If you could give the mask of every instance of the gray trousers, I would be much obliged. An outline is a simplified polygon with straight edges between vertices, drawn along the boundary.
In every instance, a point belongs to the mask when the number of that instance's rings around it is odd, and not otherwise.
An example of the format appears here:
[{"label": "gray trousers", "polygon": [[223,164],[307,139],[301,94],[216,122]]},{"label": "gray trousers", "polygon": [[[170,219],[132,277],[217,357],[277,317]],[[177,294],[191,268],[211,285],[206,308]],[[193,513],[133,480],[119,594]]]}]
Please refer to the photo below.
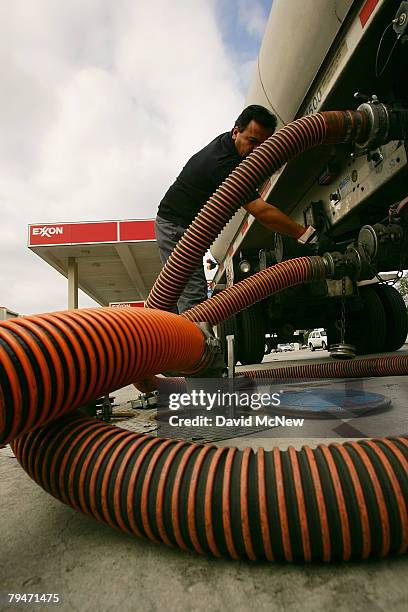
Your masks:
[{"label": "gray trousers", "polygon": [[[192,273],[177,303],[178,311],[180,314],[203,301],[207,298],[207,281],[205,275],[203,266],[198,266]],[[157,216],[155,224],[155,232],[160,254],[161,260],[164,265],[176,245],[183,235],[186,229],[171,222]]]}]

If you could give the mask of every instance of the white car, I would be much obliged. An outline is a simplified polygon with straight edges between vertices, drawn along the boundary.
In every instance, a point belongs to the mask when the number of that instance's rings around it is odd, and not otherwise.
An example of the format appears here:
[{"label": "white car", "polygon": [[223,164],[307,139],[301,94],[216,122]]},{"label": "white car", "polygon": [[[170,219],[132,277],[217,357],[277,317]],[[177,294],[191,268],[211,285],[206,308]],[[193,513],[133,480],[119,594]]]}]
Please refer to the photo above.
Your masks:
[{"label": "white car", "polygon": [[282,344],[278,344],[277,347],[278,352],[286,352],[293,351],[294,349],[294,347],[289,343],[284,343]]},{"label": "white car", "polygon": [[326,351],[328,344],[326,331],[317,331],[315,330],[309,334],[308,341],[308,346],[311,351],[313,351],[317,348],[320,348]]}]

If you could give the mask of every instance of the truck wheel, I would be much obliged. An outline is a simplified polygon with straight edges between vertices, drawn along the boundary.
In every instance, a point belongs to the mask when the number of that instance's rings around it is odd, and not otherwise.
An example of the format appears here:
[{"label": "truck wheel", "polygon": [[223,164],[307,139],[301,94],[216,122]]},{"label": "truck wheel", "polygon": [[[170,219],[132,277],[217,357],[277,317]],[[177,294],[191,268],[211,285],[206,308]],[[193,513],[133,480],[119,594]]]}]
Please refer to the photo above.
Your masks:
[{"label": "truck wheel", "polygon": [[[363,307],[361,311],[354,312],[346,307],[346,328],[345,343],[355,346],[357,355],[366,354],[377,353],[382,351],[384,346],[386,334],[386,317],[383,304],[376,291],[371,287],[363,287],[360,291],[360,295],[363,303]],[[328,343],[329,347],[340,342],[340,322],[329,321],[327,327]]]},{"label": "truck wheel", "polygon": [[217,325],[217,336],[220,340],[226,366],[227,364],[227,335],[234,335],[235,340],[234,345],[234,357],[235,365],[238,359],[238,325],[237,316],[233,314],[233,316]]},{"label": "truck wheel", "polygon": [[363,303],[363,307],[362,311],[355,313],[348,325],[348,334],[346,330],[346,341],[352,344],[356,347],[357,354],[368,354],[381,352],[384,348],[386,333],[386,318],[384,306],[376,291],[371,287],[361,288],[361,296]]},{"label": "truck wheel", "polygon": [[315,349],[313,344],[311,343],[309,343],[309,349],[313,352]]},{"label": "truck wheel", "polygon": [[322,343],[322,348],[321,346],[322,350],[326,350],[327,346],[326,348],[326,344],[323,340]]},{"label": "truck wheel", "polygon": [[244,365],[257,363],[261,363],[264,356],[265,344],[265,335],[264,314],[260,304],[255,305],[246,309],[239,313],[240,335],[239,344],[239,348],[237,352],[238,360]]},{"label": "truck wheel", "polygon": [[381,301],[385,311],[386,321],[386,330],[385,341],[383,346],[383,350],[388,351],[395,351],[402,347],[408,335],[408,324],[407,307],[400,293],[394,287],[386,285],[376,285],[375,289]]}]

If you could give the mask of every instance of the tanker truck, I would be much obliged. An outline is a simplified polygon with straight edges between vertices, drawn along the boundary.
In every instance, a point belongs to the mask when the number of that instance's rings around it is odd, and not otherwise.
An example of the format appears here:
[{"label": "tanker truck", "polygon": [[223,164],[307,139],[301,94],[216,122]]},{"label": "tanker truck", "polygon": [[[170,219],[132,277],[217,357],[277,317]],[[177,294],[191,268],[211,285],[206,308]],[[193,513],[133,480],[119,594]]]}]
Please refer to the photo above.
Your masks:
[{"label": "tanker truck", "polygon": [[[262,362],[265,350],[265,336],[277,343],[294,342],[294,330],[327,329],[327,344],[338,346],[340,340],[357,354],[367,354],[398,350],[406,340],[408,322],[405,302],[393,284],[408,266],[408,190],[407,131],[402,130],[396,139],[381,146],[373,140],[358,147],[344,144],[319,146],[294,159],[269,178],[259,190],[263,198],[279,207],[299,223],[328,233],[338,253],[353,249],[367,269],[363,280],[344,279],[314,282],[287,289],[243,311],[220,325],[216,332],[225,346],[227,335],[235,335],[235,358],[244,364]],[[301,2],[274,0],[257,62],[255,74],[246,100],[247,104],[260,104],[268,108],[278,117],[278,128],[300,117],[327,110],[355,109],[364,103],[374,110],[392,108],[408,109],[408,3],[397,0],[308,0]],[[210,250],[218,265],[213,284],[215,293],[272,264],[310,253],[291,239],[270,233],[241,207],[213,244]]]}]

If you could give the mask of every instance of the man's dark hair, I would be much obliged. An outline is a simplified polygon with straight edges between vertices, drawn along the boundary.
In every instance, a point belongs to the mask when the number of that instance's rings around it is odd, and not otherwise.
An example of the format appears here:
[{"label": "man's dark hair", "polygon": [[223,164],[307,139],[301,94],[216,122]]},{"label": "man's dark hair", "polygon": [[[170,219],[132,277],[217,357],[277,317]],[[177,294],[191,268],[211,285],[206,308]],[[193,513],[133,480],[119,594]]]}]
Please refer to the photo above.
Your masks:
[{"label": "man's dark hair", "polygon": [[250,105],[244,109],[235,122],[235,126],[239,128],[240,132],[244,130],[252,119],[258,123],[263,127],[274,131],[276,129],[277,121],[276,116],[263,106],[257,105]]}]

